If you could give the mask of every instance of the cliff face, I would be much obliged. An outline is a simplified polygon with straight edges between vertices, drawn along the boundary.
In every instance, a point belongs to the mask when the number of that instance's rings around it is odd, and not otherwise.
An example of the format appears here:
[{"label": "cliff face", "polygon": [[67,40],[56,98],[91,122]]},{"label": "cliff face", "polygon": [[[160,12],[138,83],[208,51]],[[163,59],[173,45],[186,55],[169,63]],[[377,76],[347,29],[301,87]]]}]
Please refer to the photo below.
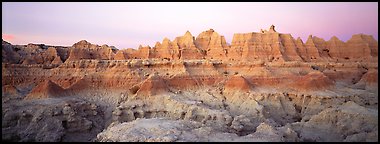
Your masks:
[{"label": "cliff face", "polygon": [[2,62],[8,63],[21,64],[45,64],[43,65],[53,64],[58,65],[63,63],[67,58],[68,49],[67,47],[55,46],[48,46],[43,44],[39,44],[17,45],[11,45],[10,43],[3,41],[2,58]]},{"label": "cliff face", "polygon": [[232,57],[241,60],[245,60],[252,61],[256,60],[271,61],[285,61],[281,52],[280,37],[279,33],[273,33],[255,33],[239,34],[235,34],[232,41],[231,46],[232,51],[231,54]]},{"label": "cliff face", "polygon": [[372,36],[361,34],[353,35],[351,39],[346,42],[340,40],[334,36],[328,41],[318,37],[310,35],[305,43],[299,38],[295,39],[289,34],[278,33],[272,25],[269,30],[263,30],[260,32],[242,33],[234,34],[231,45],[228,45],[224,37],[212,29],[200,33],[196,38],[188,31],[183,36],[177,37],[172,41],[167,38],[163,39],[162,43],[157,42],[154,47],[146,46],[141,46],[137,49],[119,50],[111,46],[105,45],[99,46],[83,40],[76,43],[70,47],[46,46],[42,44],[29,44],[25,46],[19,45],[15,46],[3,41],[2,57],[3,62],[23,64],[60,64],[66,61],[73,61],[83,59],[111,60],[144,59],[191,60],[201,59],[231,61],[265,61],[269,62],[284,61],[317,62],[343,62],[368,61],[376,61],[378,56],[378,43]]},{"label": "cliff face", "polygon": [[227,56],[226,54],[229,48],[224,37],[220,35],[212,29],[210,29],[199,34],[196,39],[195,43],[198,48],[204,51],[205,51],[205,58],[208,59],[214,59],[223,60],[227,58]]},{"label": "cliff face", "polygon": [[[372,56],[370,55],[374,53],[378,50],[375,48],[370,48],[370,42],[372,46],[372,43],[366,39],[370,36],[366,36],[361,34],[356,34],[358,35],[353,35],[351,39],[347,41],[346,47],[345,48],[343,52],[343,55],[345,59],[360,59],[367,60]],[[373,49],[373,53],[372,51]]]},{"label": "cliff face", "polygon": [[328,42],[327,40],[327,44],[326,47],[328,51],[329,56],[333,59],[336,59],[337,61],[343,58],[344,58],[343,53],[344,53],[343,50],[345,49],[346,45],[343,41],[339,40],[337,37],[333,36]]},{"label": "cliff face", "polygon": [[311,35],[310,35],[307,40],[305,44],[305,47],[308,59],[307,57],[308,62],[309,61],[321,61],[322,59],[318,49]]},{"label": "cliff face", "polygon": [[158,42],[156,44],[152,50],[151,51],[152,55],[153,54],[152,58],[166,59],[170,60],[175,59],[175,56],[173,55],[178,55],[178,53],[175,53],[175,52],[172,45],[173,45],[171,41],[167,38],[163,38],[165,39],[162,42],[162,44]]},{"label": "cliff face", "polygon": [[285,60],[288,61],[302,61],[302,59],[300,53],[297,51],[298,49],[296,42],[296,40],[289,34],[280,34],[281,43],[282,54]]},{"label": "cliff face", "polygon": [[95,59],[110,60],[114,59],[114,57],[116,49],[108,46],[109,45],[103,45],[101,46],[92,44],[84,40],[83,40],[74,44],[70,49],[69,56],[67,60],[69,61],[73,61],[83,59]]},{"label": "cliff face", "polygon": [[184,36],[179,37],[175,38],[176,39],[172,42],[176,45],[175,49],[179,49],[179,59],[185,60],[192,59],[203,59],[204,57],[204,52],[202,52],[202,50],[196,47],[194,42],[195,40],[191,33],[188,31],[187,31]]}]

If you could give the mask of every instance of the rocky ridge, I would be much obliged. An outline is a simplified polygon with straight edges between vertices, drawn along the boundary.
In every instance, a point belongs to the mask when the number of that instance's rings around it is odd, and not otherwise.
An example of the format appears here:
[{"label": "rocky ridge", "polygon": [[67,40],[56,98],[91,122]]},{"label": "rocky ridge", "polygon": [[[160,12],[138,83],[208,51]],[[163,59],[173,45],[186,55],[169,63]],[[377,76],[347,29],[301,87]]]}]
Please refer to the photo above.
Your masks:
[{"label": "rocky ridge", "polygon": [[278,33],[272,25],[269,30],[234,35],[231,45],[226,42],[225,38],[212,29],[202,32],[195,38],[188,30],[184,35],[171,40],[164,38],[162,43],[157,42],[154,47],[141,46],[137,49],[117,49],[112,46],[104,45],[100,46],[83,40],[69,47],[49,46],[42,44],[13,45],[3,40],[2,61],[2,121],[3,140],[8,141],[378,141],[378,82],[377,41],[370,36],[359,33],[346,42],[340,41],[336,36],[327,41],[311,35],[305,43],[299,38],[295,39],[289,34]]}]

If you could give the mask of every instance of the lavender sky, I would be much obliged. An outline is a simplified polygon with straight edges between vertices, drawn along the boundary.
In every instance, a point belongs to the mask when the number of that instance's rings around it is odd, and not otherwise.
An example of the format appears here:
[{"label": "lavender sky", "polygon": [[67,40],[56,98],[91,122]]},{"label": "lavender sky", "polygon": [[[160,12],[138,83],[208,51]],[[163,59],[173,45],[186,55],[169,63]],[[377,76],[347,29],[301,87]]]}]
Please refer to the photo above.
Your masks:
[{"label": "lavender sky", "polygon": [[328,41],[334,35],[345,42],[354,34],[362,33],[375,36],[373,37],[378,40],[378,2],[348,3],[324,3],[298,2],[284,3],[280,2],[270,3],[229,3],[225,2],[215,3],[120,3],[113,2],[109,3],[96,2],[92,3],[48,3],[2,2],[2,38],[13,44],[43,43],[50,45],[56,45],[69,46],[83,39],[95,44],[106,44],[114,46],[120,49],[127,48],[137,48],[140,44],[154,46],[155,42],[161,41],[166,37],[172,40],[178,36],[182,36],[188,29],[195,37],[201,32],[212,28],[221,35],[225,36],[228,43],[232,42],[233,33],[259,32],[260,29],[268,29],[271,24],[275,24],[277,32],[284,33],[290,33],[294,38],[301,37],[305,43],[308,35],[318,36]]}]

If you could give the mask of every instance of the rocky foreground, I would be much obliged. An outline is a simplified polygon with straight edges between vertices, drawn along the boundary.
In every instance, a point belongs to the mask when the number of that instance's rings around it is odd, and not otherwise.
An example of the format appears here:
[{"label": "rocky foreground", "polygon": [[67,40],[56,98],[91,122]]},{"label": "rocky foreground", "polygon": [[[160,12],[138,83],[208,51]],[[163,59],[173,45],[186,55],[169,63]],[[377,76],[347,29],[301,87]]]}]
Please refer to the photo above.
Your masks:
[{"label": "rocky foreground", "polygon": [[360,34],[354,35],[346,42],[340,41],[336,36],[327,41],[311,35],[305,44],[300,38],[295,39],[289,34],[277,33],[273,26],[268,30],[242,34],[235,34],[231,44],[227,44],[224,37],[211,29],[203,32],[195,38],[188,32],[172,41],[166,38],[153,47],[141,46],[137,49],[119,49],[106,45],[99,46],[83,40],[70,47],[52,46],[41,44],[13,45],[7,42],[2,41],[2,141],[9,141],[196,141],[283,141],[287,142],[300,141],[378,141],[378,42],[371,36]]}]

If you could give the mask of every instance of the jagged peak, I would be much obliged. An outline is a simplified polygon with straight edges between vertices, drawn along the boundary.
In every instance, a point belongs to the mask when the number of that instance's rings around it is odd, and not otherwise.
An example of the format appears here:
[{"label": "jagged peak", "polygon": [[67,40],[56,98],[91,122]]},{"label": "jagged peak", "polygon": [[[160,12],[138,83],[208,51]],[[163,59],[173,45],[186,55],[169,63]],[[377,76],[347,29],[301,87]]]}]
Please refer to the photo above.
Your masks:
[{"label": "jagged peak", "polygon": [[177,37],[174,41],[174,42],[179,44],[182,45],[190,46],[193,45],[193,44],[195,40],[194,36],[192,36],[192,34],[188,31],[187,31],[184,36],[180,37]]},{"label": "jagged peak", "polygon": [[307,41],[311,40],[312,42],[313,38],[313,35],[309,35],[307,39]]},{"label": "jagged peak", "polygon": [[81,48],[89,48],[92,44],[89,42],[85,40],[82,40],[74,44],[73,45],[72,47]]},{"label": "jagged peak", "polygon": [[208,38],[218,36],[220,35],[214,30],[210,28],[211,29],[203,31],[197,36],[197,40],[199,38]]},{"label": "jagged peak", "polygon": [[350,37],[350,41],[352,39],[363,39],[363,36],[365,36],[365,34],[361,33],[357,34],[352,35],[351,39]]},{"label": "jagged peak", "polygon": [[161,45],[161,43],[160,42],[156,42],[154,47],[160,47]]},{"label": "jagged peak", "polygon": [[303,40],[299,37],[297,37],[296,42],[300,42],[303,43]]},{"label": "jagged peak", "polygon": [[170,45],[171,41],[171,40],[165,37],[162,42],[161,44],[164,45]]},{"label": "jagged peak", "polygon": [[150,49],[152,48],[148,45],[146,46],[142,46],[141,43],[138,48],[138,50],[145,49]]},{"label": "jagged peak", "polygon": [[81,40],[78,42],[74,44],[92,44],[86,40]]},{"label": "jagged peak", "polygon": [[334,36],[332,36],[329,41],[341,41],[338,37]]},{"label": "jagged peak", "polygon": [[169,41],[170,43],[170,39],[166,37],[164,37],[163,42],[164,44],[165,41]]},{"label": "jagged peak", "polygon": [[[260,32],[258,32],[264,34],[267,33],[277,33],[276,29],[275,31],[275,26],[272,24],[269,29],[269,30],[260,29]],[[255,33],[254,31],[253,33]]]},{"label": "jagged peak", "polygon": [[220,36],[217,32],[213,32],[211,36],[212,37],[220,37]]},{"label": "jagged peak", "polygon": [[313,41],[321,41],[325,42],[326,41],[322,38],[315,36],[312,37]]},{"label": "jagged peak", "polygon": [[192,38],[192,35],[188,29],[184,35],[185,36],[191,36]]},{"label": "jagged peak", "polygon": [[276,32],[275,28],[276,27],[272,24],[269,29],[269,32]]},{"label": "jagged peak", "polygon": [[306,43],[307,44],[314,44],[313,37],[312,35],[309,35],[307,40]]}]

